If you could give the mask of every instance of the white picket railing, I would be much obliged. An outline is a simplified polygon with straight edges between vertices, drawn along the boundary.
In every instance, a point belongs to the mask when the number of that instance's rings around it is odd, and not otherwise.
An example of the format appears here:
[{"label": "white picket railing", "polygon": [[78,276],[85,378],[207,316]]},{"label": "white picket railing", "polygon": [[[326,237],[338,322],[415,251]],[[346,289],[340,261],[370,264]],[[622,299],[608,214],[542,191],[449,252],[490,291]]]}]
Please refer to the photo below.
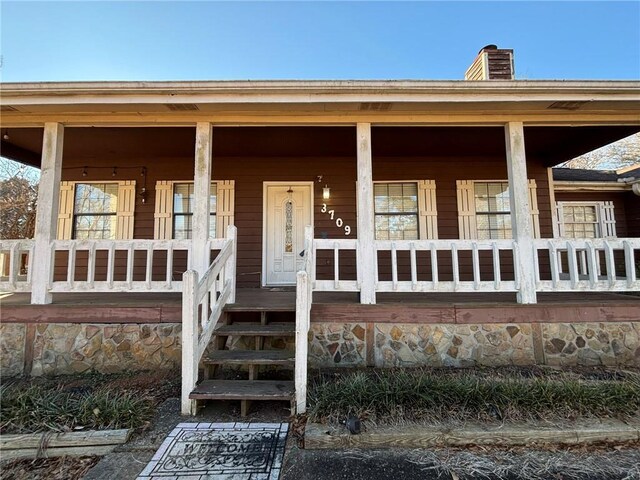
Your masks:
[{"label": "white picket railing", "polygon": [[[628,238],[624,239],[541,239],[533,241],[536,252],[536,289],[541,292],[564,291],[635,291],[640,290],[640,283],[636,270],[640,261],[633,250],[640,250],[640,238]],[[543,260],[549,262],[550,279],[541,279],[540,265]],[[562,262],[565,257],[567,262],[567,272],[563,269]]]},{"label": "white picket railing", "polygon": [[[502,270],[503,266],[500,257],[500,251],[508,251],[512,253],[510,267],[516,270],[518,251],[518,245],[511,240],[403,240],[399,241],[375,241],[376,252],[388,251],[391,258],[391,281],[378,281],[378,260],[376,266],[375,274],[377,282],[376,290],[380,292],[465,292],[518,291],[518,272],[514,271],[514,280],[502,280]],[[410,280],[400,280],[398,272],[398,253],[402,251],[408,251],[410,262]],[[429,257],[430,280],[419,280],[417,252],[429,252]],[[472,280],[461,280],[460,253],[466,251],[471,253],[472,269]],[[438,252],[449,252],[451,267],[451,280],[443,280],[439,266]],[[481,272],[480,252],[484,251],[491,252],[492,261],[491,268],[491,280],[482,279]]]},{"label": "white picket railing", "polygon": [[296,277],[296,321],[295,354],[296,358],[294,370],[296,403],[296,414],[306,412],[307,380],[308,338],[309,332],[313,291],[312,280],[314,276],[314,244],[317,240],[313,240],[313,226],[306,226],[305,233],[304,266],[302,270],[298,271]]},{"label": "white picket railing", "polygon": [[215,327],[226,304],[235,302],[236,288],[236,278],[237,236],[236,227],[230,224],[227,228],[227,235],[217,256],[200,280],[196,270],[189,270],[183,273],[182,292],[182,377],[181,410],[183,415],[195,415],[196,403],[188,397],[196,385],[198,378],[198,366],[210,340]]},{"label": "white picket railing", "polygon": [[[181,291],[182,285],[180,274],[185,268],[190,268],[191,240],[54,240],[52,244],[53,267],[50,278],[50,292],[154,292]],[[174,270],[174,256],[175,252],[184,252],[186,263],[177,274]],[[220,249],[225,239],[212,239],[209,244],[212,250]],[[100,268],[100,279],[95,278],[100,255],[103,264]],[[79,252],[85,252],[82,259],[82,266],[78,268]],[[77,269],[82,272],[82,278],[76,278]],[[154,274],[154,266],[163,273]],[[144,256],[144,266],[138,259]],[[58,267],[58,276],[53,275]],[[61,274],[66,269],[66,275]]]},{"label": "white picket railing", "polygon": [[[361,266],[357,254],[357,246],[358,244],[356,239],[312,239],[311,258],[311,270],[309,273],[313,283],[313,289],[316,291],[360,291],[360,284],[358,280],[345,280],[340,278],[340,251],[355,251],[356,255],[356,261],[358,268],[358,278],[361,278],[360,268]],[[333,251],[333,279],[329,280],[320,280],[316,278],[316,266],[317,252],[325,250]]]},{"label": "white picket railing", "polygon": [[5,292],[27,292],[31,291],[31,270],[29,266],[33,257],[34,240],[29,239],[25,240],[0,240],[0,291]]}]

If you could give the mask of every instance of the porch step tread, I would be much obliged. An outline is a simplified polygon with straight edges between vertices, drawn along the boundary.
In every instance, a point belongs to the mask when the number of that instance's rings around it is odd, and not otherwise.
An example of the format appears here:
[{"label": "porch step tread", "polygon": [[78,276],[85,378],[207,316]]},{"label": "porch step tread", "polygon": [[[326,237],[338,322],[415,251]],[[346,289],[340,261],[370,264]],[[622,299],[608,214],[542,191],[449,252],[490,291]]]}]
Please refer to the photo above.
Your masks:
[{"label": "porch step tread", "polygon": [[289,336],[295,335],[295,323],[278,323],[263,325],[259,324],[241,323],[233,323],[235,324],[222,325],[215,329],[214,334],[220,336]]},{"label": "porch step tread", "polygon": [[295,312],[295,303],[276,303],[272,304],[262,303],[244,303],[234,303],[225,305],[224,310],[226,312]]},{"label": "porch step tread", "polygon": [[195,387],[189,396],[190,399],[242,400],[289,400],[294,396],[295,390],[295,385],[293,381],[256,380],[205,380]]},{"label": "porch step tread", "polygon": [[284,350],[216,350],[207,355],[202,362],[206,364],[242,364],[265,365],[295,365],[295,352]]}]

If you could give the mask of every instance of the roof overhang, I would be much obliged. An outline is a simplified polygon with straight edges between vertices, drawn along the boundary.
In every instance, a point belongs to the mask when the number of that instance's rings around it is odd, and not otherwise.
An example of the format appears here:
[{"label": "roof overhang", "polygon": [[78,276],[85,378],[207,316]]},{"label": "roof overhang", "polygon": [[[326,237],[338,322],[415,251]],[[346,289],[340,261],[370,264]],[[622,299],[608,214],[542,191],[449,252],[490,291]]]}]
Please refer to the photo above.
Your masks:
[{"label": "roof overhang", "polygon": [[640,81],[531,81],[527,80],[459,81],[426,81],[398,80],[394,81],[215,81],[193,82],[69,82],[7,83],[1,84],[0,104],[3,112],[3,123],[26,125],[31,122],[55,121],[57,115],[67,124],[82,124],[82,118],[95,113],[97,123],[109,123],[109,118],[126,123],[142,123],[150,119],[157,124],[185,124],[216,117],[218,123],[242,123],[244,118],[251,123],[259,123],[261,119],[284,123],[318,123],[345,124],[361,121],[388,123],[453,123],[486,124],[494,120],[497,124],[510,115],[520,115],[528,124],[578,121],[593,124],[640,124]]}]

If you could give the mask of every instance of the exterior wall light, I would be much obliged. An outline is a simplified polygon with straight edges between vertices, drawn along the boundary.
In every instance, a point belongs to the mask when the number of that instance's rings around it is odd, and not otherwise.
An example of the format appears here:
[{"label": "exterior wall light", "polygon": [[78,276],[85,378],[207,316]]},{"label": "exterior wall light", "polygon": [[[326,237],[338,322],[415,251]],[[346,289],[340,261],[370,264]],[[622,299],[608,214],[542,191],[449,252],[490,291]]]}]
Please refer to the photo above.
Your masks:
[{"label": "exterior wall light", "polygon": [[326,200],[330,199],[330,189],[327,184],[323,189],[323,199]]}]

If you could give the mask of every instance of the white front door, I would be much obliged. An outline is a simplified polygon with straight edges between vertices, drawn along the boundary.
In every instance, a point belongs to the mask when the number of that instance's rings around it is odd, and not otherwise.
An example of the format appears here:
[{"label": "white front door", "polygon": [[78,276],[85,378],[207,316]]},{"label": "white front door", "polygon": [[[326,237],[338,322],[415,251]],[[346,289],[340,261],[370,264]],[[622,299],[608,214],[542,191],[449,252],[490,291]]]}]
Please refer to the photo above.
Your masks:
[{"label": "white front door", "polygon": [[296,281],[296,272],[303,267],[303,258],[301,254],[304,248],[304,235],[305,225],[312,225],[312,182],[287,184],[279,182],[277,183],[265,183],[264,248],[263,265],[263,285],[294,285]]}]

